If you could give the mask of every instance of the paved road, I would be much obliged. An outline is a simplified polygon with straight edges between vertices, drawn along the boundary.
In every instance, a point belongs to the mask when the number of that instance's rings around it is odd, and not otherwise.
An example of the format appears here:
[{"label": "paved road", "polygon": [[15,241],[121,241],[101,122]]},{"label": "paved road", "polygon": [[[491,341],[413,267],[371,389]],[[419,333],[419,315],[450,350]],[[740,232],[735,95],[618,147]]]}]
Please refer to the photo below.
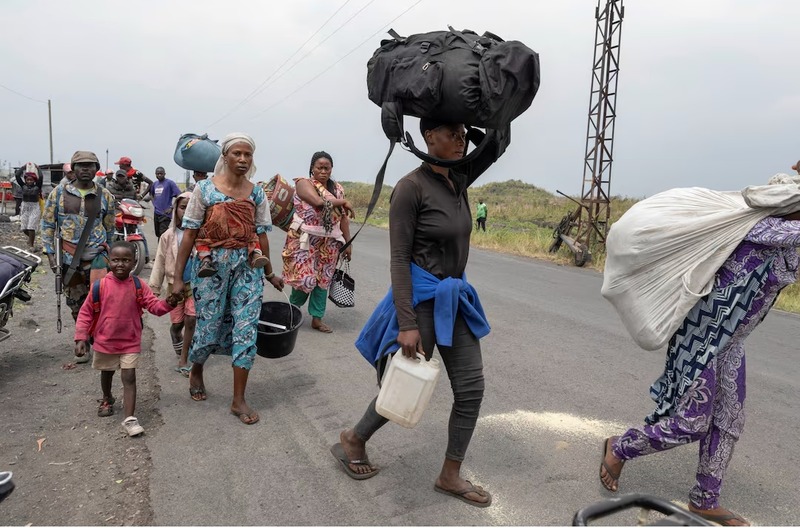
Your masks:
[{"label": "paved road", "polygon": [[[145,439],[152,455],[151,496],[155,525],[534,525],[569,524],[576,509],[606,497],[597,479],[601,439],[639,421],[652,409],[647,390],[663,365],[663,352],[643,352],[632,343],[611,307],[600,297],[601,276],[597,273],[478,250],[472,251],[467,274],[480,293],[494,331],[483,342],[487,388],[481,416],[465,465],[468,476],[493,492],[495,504],[480,510],[432,491],[446,445],[446,428],[452,395],[444,375],[420,426],[410,431],[389,423],[369,444],[371,459],[383,468],[379,476],[359,483],[346,477],[328,451],[341,429],[355,423],[377,390],[373,369],[357,354],[352,342],[388,285],[388,233],[367,227],[356,243],[352,269],[357,282],[357,306],[351,310],[330,306],[326,320],[336,331],[329,336],[317,332],[305,321],[294,352],[281,360],[258,359],[249,379],[248,402],[261,412],[261,423],[245,427],[228,412],[233,375],[225,357],[212,358],[207,365],[207,402],[191,402],[186,379],[173,372],[166,318],[147,318],[156,335],[163,425]],[[748,421],[723,491],[724,502],[759,525],[799,525],[800,473],[795,425],[800,411],[800,368],[796,359],[800,320],[792,315],[773,313],[750,339]],[[684,503],[695,472],[696,446],[644,458],[626,466],[621,485],[623,492],[644,492]],[[272,255],[277,258],[284,239],[279,231],[271,235]],[[633,524],[631,513],[610,521],[616,524]],[[279,292],[268,290],[266,300],[281,300]]]}]

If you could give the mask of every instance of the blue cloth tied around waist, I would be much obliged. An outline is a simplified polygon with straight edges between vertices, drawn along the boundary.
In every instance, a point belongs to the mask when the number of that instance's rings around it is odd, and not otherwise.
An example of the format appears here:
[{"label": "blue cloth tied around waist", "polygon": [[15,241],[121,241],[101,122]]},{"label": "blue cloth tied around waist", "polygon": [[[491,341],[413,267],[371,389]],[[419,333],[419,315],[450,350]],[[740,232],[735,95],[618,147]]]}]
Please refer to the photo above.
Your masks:
[{"label": "blue cloth tied around waist", "polygon": [[[476,291],[467,281],[465,273],[460,279],[449,277],[441,280],[412,262],[411,267],[412,291],[412,303],[414,307],[423,302],[434,298],[434,325],[437,344],[451,347],[456,316],[460,313],[476,338],[480,339],[490,333],[490,328]],[[375,367],[384,355],[392,353],[398,348],[397,339],[399,332],[399,325],[391,286],[386,296],[376,307],[373,313],[363,328],[355,344],[362,356]]]}]

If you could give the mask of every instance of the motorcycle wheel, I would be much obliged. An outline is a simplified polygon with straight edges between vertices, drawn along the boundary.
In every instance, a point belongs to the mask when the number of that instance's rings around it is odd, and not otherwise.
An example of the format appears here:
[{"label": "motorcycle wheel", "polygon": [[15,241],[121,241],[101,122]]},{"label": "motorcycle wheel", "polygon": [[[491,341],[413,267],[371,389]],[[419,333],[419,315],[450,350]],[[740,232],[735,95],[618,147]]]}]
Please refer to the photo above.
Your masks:
[{"label": "motorcycle wheel", "polygon": [[131,273],[138,276],[144,268],[146,259],[145,247],[144,242],[139,240],[132,242],[134,246],[135,250],[135,267]]}]

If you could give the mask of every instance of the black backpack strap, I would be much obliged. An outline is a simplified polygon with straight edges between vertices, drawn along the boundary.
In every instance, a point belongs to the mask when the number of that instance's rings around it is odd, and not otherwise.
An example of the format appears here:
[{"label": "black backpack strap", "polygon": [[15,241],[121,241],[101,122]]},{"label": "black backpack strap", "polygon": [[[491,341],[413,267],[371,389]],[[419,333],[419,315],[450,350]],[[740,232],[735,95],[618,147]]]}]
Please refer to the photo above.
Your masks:
[{"label": "black backpack strap", "polygon": [[410,133],[404,131],[402,104],[398,101],[384,103],[382,107],[381,120],[384,132],[389,139],[400,142],[403,146],[421,160],[445,168],[453,168],[470,162],[477,158],[495,137],[496,131],[488,130],[483,139],[471,153],[457,160],[447,160],[435,157],[418,149],[415,145]]},{"label": "black backpack strap", "polygon": [[339,250],[340,254],[351,245],[353,241],[363,228],[374,209],[381,192],[385,174],[389,159],[397,142],[396,139],[390,138],[390,144],[388,152],[382,165],[377,174],[372,196],[371,196],[365,216],[364,221],[356,232]]}]

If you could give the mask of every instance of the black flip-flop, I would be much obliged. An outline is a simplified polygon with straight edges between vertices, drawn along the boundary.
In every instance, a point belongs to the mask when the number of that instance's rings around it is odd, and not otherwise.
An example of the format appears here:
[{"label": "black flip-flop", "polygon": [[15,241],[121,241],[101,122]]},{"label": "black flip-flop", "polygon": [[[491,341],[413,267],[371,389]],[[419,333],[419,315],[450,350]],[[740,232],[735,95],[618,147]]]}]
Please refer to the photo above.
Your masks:
[{"label": "black flip-flop", "polygon": [[[380,468],[373,467],[367,457],[361,460],[349,460],[341,443],[335,443],[330,449],[332,454],[340,463],[346,474],[353,479],[358,480],[365,480],[373,477],[380,472]],[[359,473],[354,471],[350,468],[350,464],[359,465],[366,465],[373,468],[369,473]]]},{"label": "black flip-flop", "polygon": [[[489,492],[484,490],[482,487],[473,485],[470,481],[467,480],[468,487],[462,490],[456,491],[447,490],[436,485],[434,485],[434,490],[438,492],[458,499],[468,504],[476,507],[483,508],[490,506],[492,503],[492,496]],[[481,496],[488,497],[488,501],[482,502],[471,500],[465,496],[469,493],[475,493]]]}]

